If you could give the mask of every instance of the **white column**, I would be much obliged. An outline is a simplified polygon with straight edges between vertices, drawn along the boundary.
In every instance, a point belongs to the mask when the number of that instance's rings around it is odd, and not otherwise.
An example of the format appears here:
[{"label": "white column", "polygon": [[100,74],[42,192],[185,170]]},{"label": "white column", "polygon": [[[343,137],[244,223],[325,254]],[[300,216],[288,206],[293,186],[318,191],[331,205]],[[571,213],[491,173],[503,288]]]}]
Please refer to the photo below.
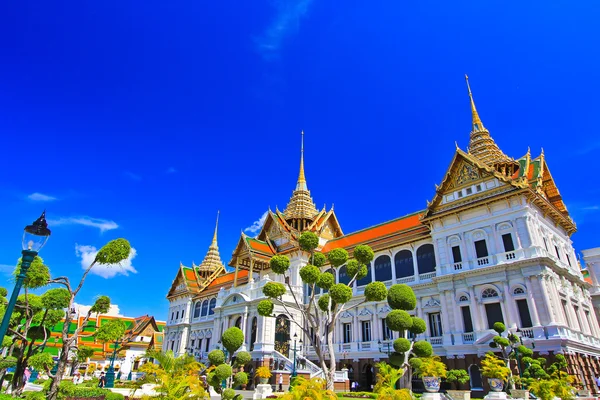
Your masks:
[{"label": "white column", "polygon": [[525,277],[527,286],[526,291],[527,289],[528,306],[532,320],[533,326],[535,327],[540,326],[539,316],[536,303],[534,299],[532,282],[530,276]]},{"label": "white column", "polygon": [[463,331],[463,325],[461,324],[462,320],[461,309],[461,305],[459,304],[453,304],[456,299],[456,291],[452,292],[452,293],[454,297],[452,302],[453,306],[452,306],[454,314],[454,331],[455,333],[459,333]]},{"label": "white column", "polygon": [[389,254],[391,262],[392,281],[392,283],[396,283],[396,276],[395,265],[393,255],[393,253],[390,249]]},{"label": "white column", "polygon": [[509,287],[508,282],[505,281],[503,286],[504,292],[504,302],[507,313],[507,322],[506,326],[512,328],[516,328],[518,324],[517,316],[515,308],[515,303],[512,294]]},{"label": "white column", "polygon": [[484,325],[484,321],[482,319],[479,308],[479,305],[476,299],[475,292],[474,294],[473,286],[469,286],[470,307],[471,315],[474,328],[475,331],[480,331]]},{"label": "white column", "polygon": [[442,329],[444,333],[450,333],[451,331],[450,324],[449,319],[450,321],[450,316],[448,312],[447,305],[446,300],[447,302],[446,293],[447,291],[444,290],[440,292],[441,313]]},{"label": "white column", "polygon": [[[362,338],[360,338],[359,333],[359,321],[357,316],[358,315],[354,315],[353,320],[353,334],[352,341],[357,342],[363,341],[362,340]],[[356,314],[358,313],[358,308],[355,313]]]}]

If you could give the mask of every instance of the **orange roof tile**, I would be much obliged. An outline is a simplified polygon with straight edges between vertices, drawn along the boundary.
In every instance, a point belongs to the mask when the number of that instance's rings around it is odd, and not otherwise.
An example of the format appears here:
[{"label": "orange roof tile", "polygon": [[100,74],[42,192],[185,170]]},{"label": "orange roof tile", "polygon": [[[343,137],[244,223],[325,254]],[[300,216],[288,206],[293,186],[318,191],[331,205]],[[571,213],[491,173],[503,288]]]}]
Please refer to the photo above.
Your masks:
[{"label": "orange roof tile", "polygon": [[[212,281],[207,287],[208,288],[212,288],[224,285],[235,280],[234,279],[235,272],[230,272],[219,277]],[[238,279],[243,278],[248,276],[248,271],[246,270],[239,270],[238,273]]]},{"label": "orange roof tile", "polygon": [[247,238],[247,242],[251,247],[254,250],[261,252],[265,254],[274,254],[273,252],[267,243],[250,238]]},{"label": "orange roof tile", "polygon": [[336,248],[346,248],[395,233],[422,225],[420,219],[424,212],[420,212],[406,216],[390,221],[368,228],[328,241],[321,251],[325,253]]}]

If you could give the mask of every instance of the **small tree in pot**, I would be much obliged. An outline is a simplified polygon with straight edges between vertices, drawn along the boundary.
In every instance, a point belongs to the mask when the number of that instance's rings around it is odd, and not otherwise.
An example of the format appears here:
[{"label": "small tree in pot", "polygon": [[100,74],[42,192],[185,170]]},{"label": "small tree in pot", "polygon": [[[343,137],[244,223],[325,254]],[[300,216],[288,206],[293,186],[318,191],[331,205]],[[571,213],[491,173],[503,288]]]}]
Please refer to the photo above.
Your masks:
[{"label": "small tree in pot", "polygon": [[416,375],[422,379],[425,388],[427,392],[435,393],[439,391],[441,383],[441,378],[446,378],[446,366],[437,355],[432,357],[418,358],[414,358],[410,361]]},{"label": "small tree in pot", "polygon": [[511,373],[509,368],[505,364],[503,360],[498,358],[492,352],[488,352],[481,363],[482,368],[481,372],[484,377],[488,378],[488,383],[492,391],[499,392],[503,391],[504,385]]},{"label": "small tree in pot", "polygon": [[448,371],[446,375],[446,379],[452,386],[455,390],[448,390],[447,393],[453,400],[470,400],[470,390],[460,390],[461,387],[471,380],[467,371],[463,369],[453,369]]}]

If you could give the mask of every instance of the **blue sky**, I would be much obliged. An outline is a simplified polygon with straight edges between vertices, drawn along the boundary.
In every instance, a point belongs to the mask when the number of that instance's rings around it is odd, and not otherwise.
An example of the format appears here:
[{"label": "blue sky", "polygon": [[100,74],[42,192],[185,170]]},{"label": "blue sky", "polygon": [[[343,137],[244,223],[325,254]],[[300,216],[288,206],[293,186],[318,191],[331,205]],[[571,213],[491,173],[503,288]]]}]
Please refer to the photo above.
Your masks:
[{"label": "blue sky", "polygon": [[470,110],[463,75],[468,72],[481,119],[506,154],[520,158],[530,146],[536,157],[543,146],[552,173],[580,231],[573,236],[577,250],[600,246],[596,234],[600,228],[600,188],[597,183],[600,142],[597,131],[600,86],[598,53],[600,6],[597,2],[428,2],[299,0],[199,2],[195,1],[9,2],[0,16],[0,129],[3,138],[0,148],[0,261],[4,272],[19,256],[21,230],[47,208],[53,235],[41,254],[55,274],[78,279],[82,272],[81,262],[108,240],[125,236],[137,251],[125,275],[90,277],[78,301],[89,305],[98,294],[108,294],[125,314],[167,316],[165,295],[180,264],[201,263],[210,242],[217,210],[221,210],[219,242],[223,260],[228,261],[241,231],[260,218],[269,206],[284,209],[297,178],[300,131],[305,129],[307,182],[318,207],[334,204],[343,229],[349,232],[424,208],[453,156],[455,141],[466,149],[470,128]]}]

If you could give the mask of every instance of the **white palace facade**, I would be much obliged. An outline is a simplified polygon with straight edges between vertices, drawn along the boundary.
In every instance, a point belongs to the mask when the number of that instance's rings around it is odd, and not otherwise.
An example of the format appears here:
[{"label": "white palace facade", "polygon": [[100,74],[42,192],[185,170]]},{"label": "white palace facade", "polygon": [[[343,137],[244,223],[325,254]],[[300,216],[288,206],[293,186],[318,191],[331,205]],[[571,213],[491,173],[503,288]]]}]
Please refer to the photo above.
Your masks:
[{"label": "white palace facade", "polygon": [[[296,334],[304,345],[299,352],[299,369],[312,376],[321,374],[310,341],[289,319],[302,319],[275,306],[275,317],[260,317],[255,306],[263,299],[262,288],[268,281],[284,279],[269,270],[269,259],[276,254],[285,254],[291,259],[288,281],[298,296],[308,296],[297,271],[308,262],[307,255],[299,250],[297,239],[302,231],[311,230],[320,237],[320,251],[326,253],[335,248],[345,248],[351,255],[355,245],[368,244],[375,252],[369,275],[354,284],[354,302],[361,301],[365,285],[373,280],[388,284],[405,283],[412,287],[419,301],[414,313],[426,321],[428,330],[418,338],[428,340],[451,368],[464,368],[470,373],[472,390],[485,390],[478,366],[480,357],[490,350],[489,344],[494,334],[491,328],[496,321],[503,321],[509,330],[520,335],[525,345],[551,360],[559,352],[567,357],[570,374],[587,389],[597,392],[593,379],[600,374],[600,329],[591,298],[592,285],[584,280],[570,237],[576,229],[550,172],[544,153],[532,158],[529,150],[517,160],[504,154],[480,120],[469,88],[472,122],[469,147],[466,151],[456,148],[451,162],[426,209],[352,233],[344,234],[333,209],[317,210],[307,187],[302,149],[300,172],[295,189],[285,211],[269,210],[262,230],[254,239],[242,233],[229,264],[235,272],[227,272],[218,251],[216,230],[206,257],[200,265],[180,266],[167,297],[170,303],[163,348],[179,354],[189,353],[204,361],[209,351],[218,347],[221,333],[230,326],[239,326],[245,333],[244,349],[251,352],[255,366],[264,363],[287,374],[292,369],[293,338]],[[384,323],[390,308],[383,302],[366,304],[342,313],[333,337],[340,367],[348,367],[350,380],[356,380],[366,390],[374,382],[374,363],[388,359],[394,337]],[[344,266],[333,272],[338,282],[350,282]]]}]

